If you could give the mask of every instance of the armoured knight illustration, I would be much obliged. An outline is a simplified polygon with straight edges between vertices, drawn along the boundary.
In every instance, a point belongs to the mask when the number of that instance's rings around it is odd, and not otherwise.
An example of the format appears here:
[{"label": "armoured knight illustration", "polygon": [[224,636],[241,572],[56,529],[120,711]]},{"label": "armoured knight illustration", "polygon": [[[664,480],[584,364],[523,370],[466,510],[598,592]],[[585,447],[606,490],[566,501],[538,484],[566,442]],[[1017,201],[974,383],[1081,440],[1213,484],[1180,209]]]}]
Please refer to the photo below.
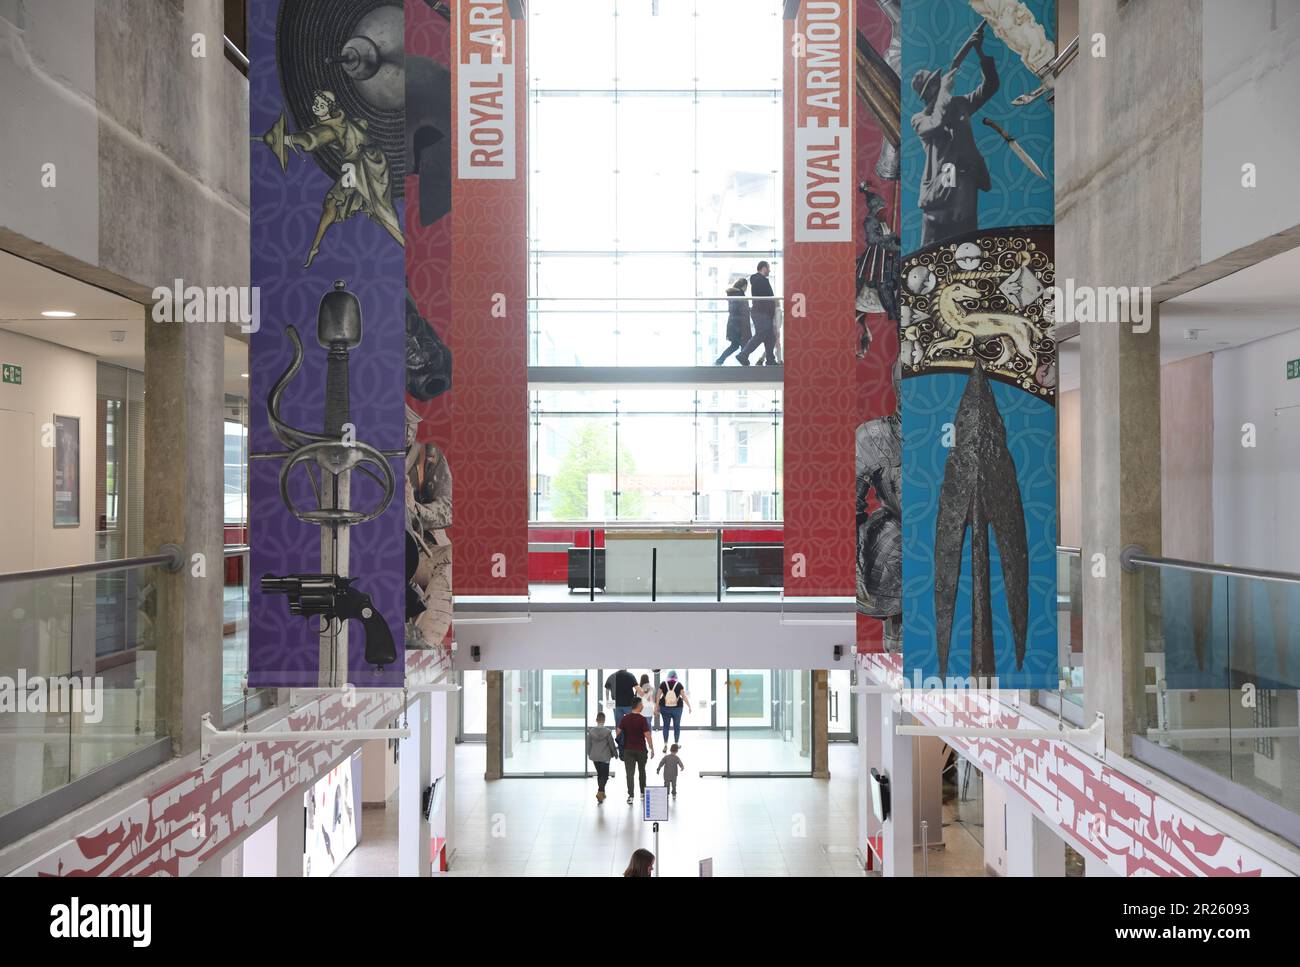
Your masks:
[{"label": "armoured knight illustration", "polygon": [[898,291],[900,279],[900,239],[879,218],[885,207],[884,199],[871,190],[866,182],[861,182],[858,188],[867,198],[868,212],[864,220],[865,248],[856,265],[857,296],[855,306],[855,318],[860,330],[857,357],[862,358],[869,348],[871,337],[866,318],[867,314],[880,312],[896,323],[899,319],[898,302]]},{"label": "armoured knight illustration", "polygon": [[[860,613],[883,620],[885,648],[890,652],[901,651],[902,635],[901,566],[901,420],[897,412],[865,422],[856,429],[856,510],[858,534],[857,574],[857,606]],[[900,364],[896,360],[892,376],[897,395],[900,377]],[[873,493],[876,501],[875,509],[870,506]]]},{"label": "armoured knight illustration", "polygon": [[416,443],[420,416],[408,407],[406,441],[406,568],[407,576],[406,643],[408,648],[434,648],[440,646],[450,626],[452,607],[451,578],[451,544],[445,531],[452,523],[451,476],[445,457],[435,445]]}]

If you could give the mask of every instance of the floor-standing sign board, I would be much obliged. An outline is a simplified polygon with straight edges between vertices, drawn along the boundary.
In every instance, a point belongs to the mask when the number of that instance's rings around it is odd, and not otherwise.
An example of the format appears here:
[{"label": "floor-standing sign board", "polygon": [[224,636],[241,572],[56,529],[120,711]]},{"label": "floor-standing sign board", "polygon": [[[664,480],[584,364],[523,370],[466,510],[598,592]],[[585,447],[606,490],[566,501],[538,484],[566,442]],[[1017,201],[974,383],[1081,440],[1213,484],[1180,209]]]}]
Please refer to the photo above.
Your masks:
[{"label": "floor-standing sign board", "polygon": [[1045,70],[1055,55],[1055,0],[910,0],[902,5],[902,253],[899,333],[901,362],[903,655],[907,677],[976,680],[1003,688],[1056,686],[1056,346],[1051,334],[1054,269],[1053,109]]}]

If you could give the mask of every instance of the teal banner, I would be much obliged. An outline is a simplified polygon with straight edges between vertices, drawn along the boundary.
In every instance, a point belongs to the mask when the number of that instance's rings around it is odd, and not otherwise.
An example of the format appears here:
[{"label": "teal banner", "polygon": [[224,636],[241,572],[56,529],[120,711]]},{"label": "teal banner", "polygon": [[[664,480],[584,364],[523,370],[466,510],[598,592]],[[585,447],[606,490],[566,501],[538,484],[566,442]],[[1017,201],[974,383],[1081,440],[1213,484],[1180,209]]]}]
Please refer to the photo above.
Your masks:
[{"label": "teal banner", "polygon": [[1006,688],[1056,687],[1058,679],[1056,609],[1056,346],[1052,337],[1054,269],[1053,109],[1048,67],[1056,53],[1054,0],[911,0],[903,5],[901,162],[903,215],[899,337],[901,363],[904,671],[913,681]]}]

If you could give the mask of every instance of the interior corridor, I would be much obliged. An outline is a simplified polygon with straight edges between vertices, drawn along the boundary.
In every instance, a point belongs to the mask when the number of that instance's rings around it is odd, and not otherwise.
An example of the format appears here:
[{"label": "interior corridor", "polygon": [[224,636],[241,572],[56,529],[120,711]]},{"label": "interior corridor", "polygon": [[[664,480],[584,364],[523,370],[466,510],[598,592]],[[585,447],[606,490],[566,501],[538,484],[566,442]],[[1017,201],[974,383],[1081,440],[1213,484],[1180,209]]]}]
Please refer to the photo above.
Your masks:
[{"label": "interior corridor", "polygon": [[[689,757],[692,747],[684,743],[680,754],[690,767],[679,779],[679,798],[670,804],[670,821],[662,824],[658,851],[662,876],[699,876],[699,860],[712,857],[714,876],[865,876],[855,854],[858,749],[851,743],[831,743],[829,756],[831,779],[785,778],[700,778]],[[483,780],[486,748],[481,742],[457,745],[455,765],[455,834],[450,876],[619,876],[636,847],[654,848],[651,824],[642,821],[639,797],[632,807],[625,803],[624,773],[616,762],[605,804],[595,803],[595,778],[510,778],[489,782]],[[364,808],[360,842],[334,876],[394,875],[397,868],[397,807],[393,801],[385,808]],[[931,852],[928,875],[983,875],[983,848],[959,822],[945,828],[945,848]]]}]

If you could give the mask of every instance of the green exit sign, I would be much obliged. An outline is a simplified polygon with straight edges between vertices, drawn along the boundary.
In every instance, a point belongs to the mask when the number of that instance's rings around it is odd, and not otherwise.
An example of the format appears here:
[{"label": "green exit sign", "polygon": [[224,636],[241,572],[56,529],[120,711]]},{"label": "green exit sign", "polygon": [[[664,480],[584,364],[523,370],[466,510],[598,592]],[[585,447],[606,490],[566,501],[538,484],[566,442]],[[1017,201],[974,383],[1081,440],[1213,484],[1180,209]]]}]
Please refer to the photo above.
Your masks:
[{"label": "green exit sign", "polygon": [[0,366],[0,373],[2,373],[2,382],[9,384],[22,384],[22,367],[18,365],[5,363]]},{"label": "green exit sign", "polygon": [[1300,359],[1296,359],[1288,361],[1287,366],[1287,380],[1300,378]]}]

